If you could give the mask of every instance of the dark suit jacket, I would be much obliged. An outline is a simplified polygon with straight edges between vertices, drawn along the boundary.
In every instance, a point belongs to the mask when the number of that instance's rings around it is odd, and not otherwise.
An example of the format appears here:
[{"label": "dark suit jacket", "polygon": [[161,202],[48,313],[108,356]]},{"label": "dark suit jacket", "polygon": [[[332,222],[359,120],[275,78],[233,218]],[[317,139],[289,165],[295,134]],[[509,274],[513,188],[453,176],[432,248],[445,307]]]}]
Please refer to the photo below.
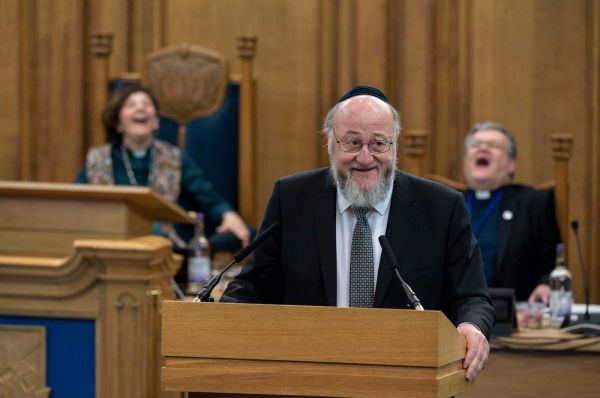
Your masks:
[{"label": "dark suit jacket", "polygon": [[[523,185],[507,185],[499,207],[499,224],[494,287],[507,287],[514,288],[516,299],[520,301],[527,300],[530,294],[539,283],[548,283],[548,277],[554,266],[556,244],[560,241],[557,223],[555,215],[552,191],[539,191]],[[513,218],[507,219],[501,215],[508,210]]]},{"label": "dark suit jacket", "polygon": [[[472,236],[469,219],[462,195],[439,184],[398,172],[395,179],[386,234],[400,267],[404,279],[413,289],[426,309],[441,309],[456,326],[464,321],[477,325],[487,337],[494,323],[494,313],[483,276],[480,252],[476,241]],[[220,301],[275,303],[305,305],[336,305],[336,191],[329,169],[320,169],[286,177],[276,182],[264,219],[262,229],[274,223],[280,223],[281,229],[258,248],[253,259],[246,264],[238,277],[230,283]],[[375,295],[374,307],[405,308],[409,305],[404,292],[382,255]]]}]

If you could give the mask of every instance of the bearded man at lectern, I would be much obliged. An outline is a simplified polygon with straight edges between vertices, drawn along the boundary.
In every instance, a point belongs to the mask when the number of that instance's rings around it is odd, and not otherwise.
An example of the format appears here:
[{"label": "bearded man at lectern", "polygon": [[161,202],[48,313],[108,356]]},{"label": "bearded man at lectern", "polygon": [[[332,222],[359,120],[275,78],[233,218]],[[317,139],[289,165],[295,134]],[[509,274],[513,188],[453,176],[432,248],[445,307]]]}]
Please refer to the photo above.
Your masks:
[{"label": "bearded man at lectern", "polygon": [[379,235],[385,235],[399,264],[400,273],[417,294],[424,308],[442,310],[467,339],[467,354],[463,363],[467,379],[472,379],[483,367],[489,355],[488,337],[494,322],[495,316],[483,274],[479,247],[472,234],[465,203],[461,194],[444,186],[409,175],[396,169],[397,140],[400,130],[400,116],[380,90],[366,86],[356,86],[344,95],[328,113],[324,124],[331,167],[288,176],[276,182],[263,222],[262,230],[275,223],[281,227],[256,250],[255,255],[229,285],[221,298],[221,302],[233,302],[364,307],[407,308],[409,301],[400,283],[393,274],[378,242]]}]

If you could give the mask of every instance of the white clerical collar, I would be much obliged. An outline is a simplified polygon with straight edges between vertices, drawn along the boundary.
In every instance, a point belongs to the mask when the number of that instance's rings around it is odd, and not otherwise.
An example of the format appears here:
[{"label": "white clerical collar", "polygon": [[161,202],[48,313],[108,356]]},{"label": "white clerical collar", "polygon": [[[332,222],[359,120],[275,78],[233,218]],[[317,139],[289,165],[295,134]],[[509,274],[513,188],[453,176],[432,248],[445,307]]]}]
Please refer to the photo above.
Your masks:
[{"label": "white clerical collar", "polygon": [[475,198],[478,200],[486,200],[491,198],[491,192],[488,190],[484,190],[480,191],[474,191]]},{"label": "white clerical collar", "polygon": [[[393,190],[393,181],[384,199],[373,206],[370,207],[380,214],[380,215],[384,215],[386,210],[389,206]],[[336,187],[337,193],[337,203],[338,209],[342,214],[351,207],[350,203],[345,197],[341,191],[339,187]]]},{"label": "white clerical collar", "polygon": [[136,159],[140,159],[146,156],[147,152],[148,152],[148,148],[144,148],[140,149],[133,149],[131,150],[132,154]]}]

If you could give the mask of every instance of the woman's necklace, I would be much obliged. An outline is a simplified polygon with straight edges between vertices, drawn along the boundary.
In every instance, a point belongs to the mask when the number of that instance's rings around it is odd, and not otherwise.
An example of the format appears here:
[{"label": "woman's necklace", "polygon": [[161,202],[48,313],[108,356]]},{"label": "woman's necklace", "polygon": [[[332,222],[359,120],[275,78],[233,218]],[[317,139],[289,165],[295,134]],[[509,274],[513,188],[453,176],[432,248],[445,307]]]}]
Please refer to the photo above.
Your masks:
[{"label": "woman's necklace", "polygon": [[[136,186],[138,185],[137,180],[133,171],[131,163],[128,152],[124,145],[121,145],[121,153],[126,172],[130,185]],[[153,186],[154,172],[153,162],[154,156],[154,144],[150,148],[149,163],[148,182],[147,186]]]}]

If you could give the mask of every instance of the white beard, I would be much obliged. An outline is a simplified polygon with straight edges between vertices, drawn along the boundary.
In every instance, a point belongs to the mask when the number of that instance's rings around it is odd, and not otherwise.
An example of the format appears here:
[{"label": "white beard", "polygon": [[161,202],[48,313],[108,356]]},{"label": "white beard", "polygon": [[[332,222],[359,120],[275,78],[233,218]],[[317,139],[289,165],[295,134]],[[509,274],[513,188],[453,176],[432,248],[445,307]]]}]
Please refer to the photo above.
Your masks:
[{"label": "white beard", "polygon": [[[387,194],[392,187],[396,168],[395,165],[388,169],[380,176],[376,185],[371,188],[360,188],[355,185],[351,177],[338,171],[335,160],[330,157],[331,173],[335,184],[340,190],[345,198],[351,206],[362,207],[372,207],[376,204],[384,200]],[[350,164],[349,169],[356,165]]]}]

